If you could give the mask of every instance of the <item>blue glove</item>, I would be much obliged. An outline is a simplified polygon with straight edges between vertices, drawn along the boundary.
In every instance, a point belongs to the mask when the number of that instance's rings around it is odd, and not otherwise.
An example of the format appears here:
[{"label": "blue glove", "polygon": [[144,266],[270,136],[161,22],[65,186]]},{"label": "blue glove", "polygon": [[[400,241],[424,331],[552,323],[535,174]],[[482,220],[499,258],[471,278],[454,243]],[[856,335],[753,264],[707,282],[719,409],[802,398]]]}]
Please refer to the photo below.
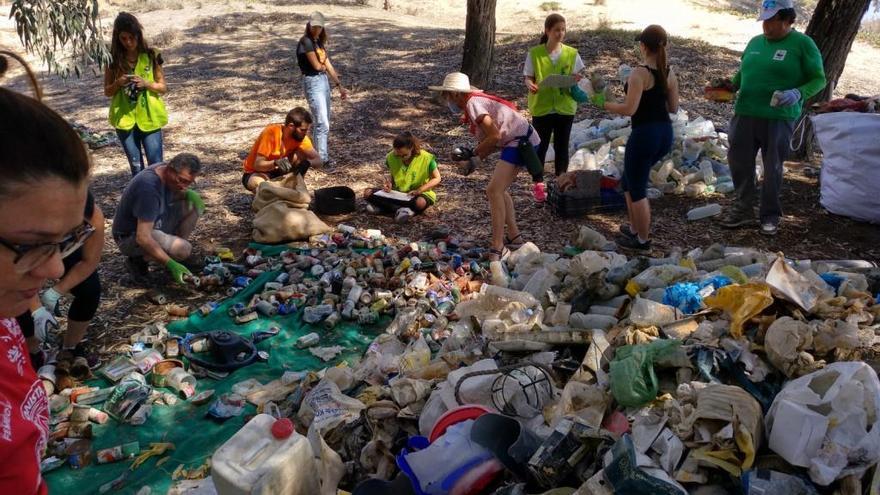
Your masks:
[{"label": "blue glove", "polygon": [[785,107],[797,104],[801,98],[801,92],[797,89],[789,89],[791,90],[779,91],[775,91],[771,102],[771,106],[778,107]]},{"label": "blue glove", "polygon": [[40,299],[43,306],[50,312],[57,316],[60,316],[59,311],[58,305],[59,301],[62,296],[60,293],[53,288],[48,288],[40,295]]},{"label": "blue glove", "polygon": [[32,313],[34,324],[35,337],[41,342],[47,342],[50,338],[53,332],[59,330],[59,324],[53,315],[45,307],[41,306]]},{"label": "blue glove", "polygon": [[590,99],[586,92],[585,92],[577,85],[575,85],[570,88],[570,92],[572,97],[576,102],[581,103],[587,103]]}]

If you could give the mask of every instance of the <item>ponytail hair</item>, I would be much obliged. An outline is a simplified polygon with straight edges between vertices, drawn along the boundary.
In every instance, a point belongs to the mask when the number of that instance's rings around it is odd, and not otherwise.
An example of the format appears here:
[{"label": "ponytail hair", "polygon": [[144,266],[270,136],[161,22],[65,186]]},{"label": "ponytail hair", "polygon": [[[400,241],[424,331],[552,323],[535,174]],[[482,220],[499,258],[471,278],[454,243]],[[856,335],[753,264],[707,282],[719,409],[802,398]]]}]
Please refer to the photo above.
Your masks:
[{"label": "ponytail hair", "polygon": [[413,155],[418,155],[421,150],[421,141],[409,131],[403,131],[394,138],[393,143],[393,149],[411,148]]},{"label": "ponytail hair", "polygon": [[565,18],[560,14],[556,13],[552,13],[545,18],[544,25],[544,30],[540,39],[540,44],[546,44],[549,38],[547,34],[547,31],[553,28],[559,23],[566,23]]},{"label": "ponytail hair", "polygon": [[648,52],[655,55],[657,59],[657,68],[660,76],[655,83],[665,95],[668,90],[668,82],[669,72],[667,48],[668,40],[668,36],[665,30],[659,25],[650,25],[642,31],[642,32],[637,38],[638,41],[644,44]]}]

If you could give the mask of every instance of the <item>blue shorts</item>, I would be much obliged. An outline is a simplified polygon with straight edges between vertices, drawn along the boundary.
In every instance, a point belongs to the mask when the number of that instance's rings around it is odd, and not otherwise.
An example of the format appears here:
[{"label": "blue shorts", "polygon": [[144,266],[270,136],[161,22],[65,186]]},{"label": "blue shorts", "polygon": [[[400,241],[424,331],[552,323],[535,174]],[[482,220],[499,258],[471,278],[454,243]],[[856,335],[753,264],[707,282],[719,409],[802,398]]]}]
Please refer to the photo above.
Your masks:
[{"label": "blue shorts", "polygon": [[[516,146],[503,147],[500,155],[500,159],[518,167],[524,167],[526,166],[521,157],[521,154]],[[537,154],[538,146],[539,145],[535,145],[534,148]]]}]

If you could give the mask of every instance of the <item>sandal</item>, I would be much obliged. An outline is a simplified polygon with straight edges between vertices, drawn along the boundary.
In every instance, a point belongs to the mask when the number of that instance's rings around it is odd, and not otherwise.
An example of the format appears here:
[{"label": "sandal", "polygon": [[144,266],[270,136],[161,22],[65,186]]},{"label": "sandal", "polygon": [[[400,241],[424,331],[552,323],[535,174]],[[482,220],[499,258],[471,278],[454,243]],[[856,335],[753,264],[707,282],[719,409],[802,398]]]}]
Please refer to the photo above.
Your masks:
[{"label": "sandal", "polygon": [[[508,238],[505,234],[504,241],[505,246],[520,247],[524,243],[522,237],[521,233],[512,238]],[[516,241],[519,240],[519,242]]]},{"label": "sandal", "polygon": [[502,261],[508,259],[506,258],[510,255],[510,251],[506,246],[499,250],[492,248],[485,252],[484,257],[488,261]]}]

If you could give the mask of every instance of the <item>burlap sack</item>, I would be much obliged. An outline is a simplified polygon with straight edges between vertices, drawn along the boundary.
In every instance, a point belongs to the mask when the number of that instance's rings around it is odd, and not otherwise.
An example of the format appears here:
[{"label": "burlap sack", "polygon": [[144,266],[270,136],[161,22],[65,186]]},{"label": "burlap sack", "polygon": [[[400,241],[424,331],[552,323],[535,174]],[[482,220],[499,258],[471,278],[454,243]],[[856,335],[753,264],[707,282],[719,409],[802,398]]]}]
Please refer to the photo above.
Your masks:
[{"label": "burlap sack", "polygon": [[268,205],[277,201],[285,201],[290,204],[290,207],[296,208],[307,209],[312,199],[301,176],[291,173],[280,178],[269,181],[265,181],[258,186],[252,205],[252,211],[258,212]]},{"label": "burlap sack", "polygon": [[313,235],[333,231],[330,227],[318,218],[312,211],[298,207],[286,201],[276,201],[262,208],[254,217],[252,237],[255,241],[261,243],[276,243],[306,240]]}]

